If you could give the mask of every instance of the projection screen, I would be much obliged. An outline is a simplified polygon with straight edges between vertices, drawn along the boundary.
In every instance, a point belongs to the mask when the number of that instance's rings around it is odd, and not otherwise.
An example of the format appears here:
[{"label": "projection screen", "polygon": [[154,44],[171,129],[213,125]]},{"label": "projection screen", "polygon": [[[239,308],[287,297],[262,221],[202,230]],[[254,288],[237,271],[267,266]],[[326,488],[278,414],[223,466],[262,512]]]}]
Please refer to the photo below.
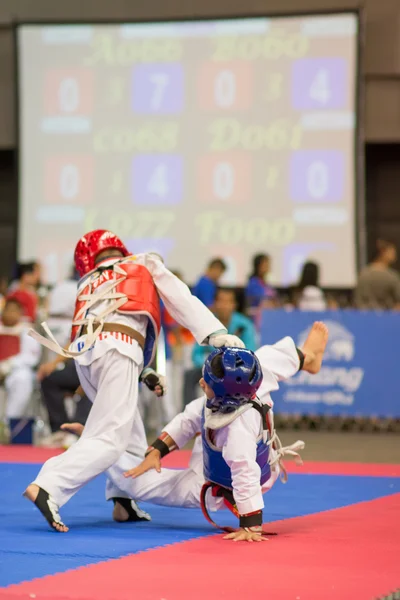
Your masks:
[{"label": "projection screen", "polygon": [[96,228],[109,228],[122,237],[132,252],[155,251],[161,253],[169,267],[181,270],[186,280],[192,283],[211,257],[223,256],[230,265],[224,282],[243,285],[250,270],[250,258],[256,253],[266,252],[272,257],[272,282],[284,286],[296,280],[301,264],[309,258],[320,262],[323,286],[353,286],[356,272],[356,113],[358,22],[356,14],[347,14],[131,24],[22,25],[17,29],[19,106],[19,222],[18,251],[20,260],[37,258],[43,262],[49,283],[62,279],[70,268],[74,245],[83,232]]}]

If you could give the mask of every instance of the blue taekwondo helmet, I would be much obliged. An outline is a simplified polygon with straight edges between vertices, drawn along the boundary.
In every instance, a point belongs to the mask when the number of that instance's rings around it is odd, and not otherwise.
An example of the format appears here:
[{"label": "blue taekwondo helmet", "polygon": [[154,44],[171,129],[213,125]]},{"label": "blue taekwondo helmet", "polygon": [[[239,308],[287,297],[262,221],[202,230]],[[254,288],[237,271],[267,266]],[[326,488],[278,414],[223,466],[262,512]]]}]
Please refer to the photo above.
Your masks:
[{"label": "blue taekwondo helmet", "polygon": [[[207,399],[207,407],[213,410],[225,413],[231,412],[255,397],[255,395],[262,382],[263,375],[260,363],[257,357],[251,350],[232,347],[222,347],[212,352],[206,360],[203,369],[203,378],[213,391],[215,395],[213,399]],[[222,358],[216,362],[217,356]],[[218,369],[220,373],[214,374]]]}]

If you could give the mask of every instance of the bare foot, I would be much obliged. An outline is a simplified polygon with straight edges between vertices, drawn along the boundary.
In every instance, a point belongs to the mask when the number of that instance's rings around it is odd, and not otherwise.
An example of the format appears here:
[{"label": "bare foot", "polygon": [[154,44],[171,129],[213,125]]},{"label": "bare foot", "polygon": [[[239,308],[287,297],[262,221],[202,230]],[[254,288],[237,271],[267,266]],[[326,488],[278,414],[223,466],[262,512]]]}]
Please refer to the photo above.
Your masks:
[{"label": "bare foot", "polygon": [[112,498],[114,504],[113,515],[113,520],[117,522],[128,522],[151,521],[151,517],[148,513],[141,509],[133,499],[121,498]]},{"label": "bare foot", "polygon": [[117,522],[125,522],[129,520],[129,515],[127,511],[119,502],[115,502],[113,511],[112,516],[113,520]]},{"label": "bare foot", "polygon": [[40,489],[36,484],[30,484],[26,489],[23,494],[24,497],[28,499],[32,502],[35,503],[37,497]]},{"label": "bare foot", "polygon": [[325,351],[328,340],[328,336],[329,334],[327,326],[322,322],[315,322],[310,331],[302,349],[305,356],[304,364],[302,370],[312,374],[315,374],[319,372],[322,364],[323,355]]},{"label": "bare foot", "polygon": [[51,527],[59,532],[68,532],[69,528],[61,521],[61,517],[58,513],[58,506],[47,492],[35,484],[30,484],[22,495],[35,504]]}]

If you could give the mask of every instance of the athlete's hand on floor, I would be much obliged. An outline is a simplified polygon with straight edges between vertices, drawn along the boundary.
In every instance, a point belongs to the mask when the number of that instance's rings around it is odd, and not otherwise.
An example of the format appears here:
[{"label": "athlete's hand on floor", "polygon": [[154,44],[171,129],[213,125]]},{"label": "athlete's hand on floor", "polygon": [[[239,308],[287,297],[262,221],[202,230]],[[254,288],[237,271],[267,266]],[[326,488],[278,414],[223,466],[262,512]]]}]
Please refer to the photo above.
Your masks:
[{"label": "athlete's hand on floor", "polygon": [[223,539],[231,540],[235,542],[241,541],[254,542],[258,542],[265,541],[268,539],[265,537],[263,537],[261,533],[254,532],[248,531],[242,528],[241,528],[236,531],[225,536]]},{"label": "athlete's hand on floor", "polygon": [[80,437],[83,433],[84,427],[82,424],[75,422],[73,423],[65,423],[60,426],[61,430],[70,432]]},{"label": "athlete's hand on floor", "polygon": [[158,472],[161,472],[161,455],[159,450],[154,449],[148,454],[141,464],[134,468],[129,470],[124,473],[124,477],[129,478],[127,477],[135,478],[145,473],[150,470],[154,469]]}]

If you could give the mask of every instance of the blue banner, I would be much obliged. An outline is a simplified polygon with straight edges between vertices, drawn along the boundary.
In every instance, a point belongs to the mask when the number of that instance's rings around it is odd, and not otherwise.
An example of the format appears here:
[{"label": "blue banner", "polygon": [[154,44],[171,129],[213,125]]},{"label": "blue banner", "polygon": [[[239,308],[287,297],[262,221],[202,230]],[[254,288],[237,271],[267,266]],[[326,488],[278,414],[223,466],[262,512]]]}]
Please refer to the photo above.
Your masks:
[{"label": "blue banner", "polygon": [[329,330],[329,339],[321,371],[315,376],[302,371],[293,378],[280,384],[280,389],[272,394],[275,412],[308,415],[379,417],[392,418],[400,418],[400,314],[392,312],[364,312],[352,310],[319,312],[319,313],[280,310],[276,311],[264,311],[261,330],[261,344],[272,344],[287,335],[293,338],[297,346],[301,347],[313,322],[317,320],[325,323]]}]

